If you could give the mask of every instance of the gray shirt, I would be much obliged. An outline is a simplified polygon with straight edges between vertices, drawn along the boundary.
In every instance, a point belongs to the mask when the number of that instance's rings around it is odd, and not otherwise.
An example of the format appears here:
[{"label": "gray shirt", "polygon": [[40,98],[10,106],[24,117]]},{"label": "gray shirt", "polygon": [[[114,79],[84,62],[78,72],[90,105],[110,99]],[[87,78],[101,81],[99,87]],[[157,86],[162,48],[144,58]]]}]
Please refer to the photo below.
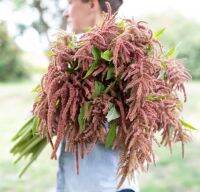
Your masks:
[{"label": "gray shirt", "polygon": [[[64,152],[65,142],[62,142],[59,154],[58,166],[57,179],[57,192],[117,192],[116,186],[119,181],[116,177],[116,173],[118,165],[118,160],[119,156],[118,151],[105,148],[103,144],[97,144],[91,153],[80,160],[80,172],[77,176],[74,155],[68,152]],[[127,179],[119,190],[124,189],[132,189],[136,192],[139,192],[137,178],[136,176],[135,183],[133,179],[129,184]]]}]

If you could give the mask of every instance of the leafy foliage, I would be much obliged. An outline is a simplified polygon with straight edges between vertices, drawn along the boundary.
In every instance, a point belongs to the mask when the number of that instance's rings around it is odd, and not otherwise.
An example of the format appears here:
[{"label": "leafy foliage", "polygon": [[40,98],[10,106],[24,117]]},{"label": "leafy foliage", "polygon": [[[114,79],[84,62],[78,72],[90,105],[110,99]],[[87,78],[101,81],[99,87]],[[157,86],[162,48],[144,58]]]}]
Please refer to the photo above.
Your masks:
[{"label": "leafy foliage", "polygon": [[38,16],[33,19],[31,23],[31,24],[18,23],[17,25],[20,34],[23,34],[27,29],[32,28],[36,30],[40,35],[43,35],[47,37],[47,40],[49,40],[49,31],[53,26],[53,28],[57,28],[66,29],[66,25],[67,21],[63,16],[63,14],[65,6],[67,6],[67,2],[65,0],[61,0],[57,1],[57,0],[48,1],[48,2],[44,0],[32,0],[28,1],[22,0],[13,0],[12,2],[15,8],[15,11],[20,11],[24,9],[31,11],[37,14]]},{"label": "leafy foliage", "polygon": [[113,120],[114,120],[120,117],[120,115],[118,111],[116,109],[115,105],[112,103],[110,103],[110,105],[108,113],[106,117],[107,121],[110,122]]},{"label": "leafy foliage", "polygon": [[1,49],[0,56],[0,81],[11,81],[21,79],[25,79],[23,78],[27,77],[27,72],[24,67],[21,58],[21,52],[17,45],[15,44],[13,40],[9,35],[7,31],[6,26],[4,22],[0,22],[0,51]]},{"label": "leafy foliage", "polygon": [[105,90],[106,89],[104,85],[100,82],[99,81],[95,81],[95,86],[93,94],[93,97],[97,97],[101,95]]},{"label": "leafy foliage", "polygon": [[158,40],[162,37],[166,29],[167,28],[163,28],[153,33],[153,37]]},{"label": "leafy foliage", "polygon": [[[176,53],[178,58],[182,58],[185,59],[185,64],[193,78],[194,79],[200,79],[200,43],[199,45],[200,39],[200,26],[199,22],[196,21],[191,19],[186,18],[182,15],[172,12],[170,15],[170,17],[168,13],[162,13],[162,15],[150,15],[145,19],[151,24],[152,28],[159,29],[161,28],[161,30],[158,30],[158,35],[160,31],[161,32],[161,36],[159,37],[168,49],[171,47],[176,47],[175,45],[181,44],[176,49]],[[170,26],[165,31],[163,27],[168,26]],[[162,26],[159,24],[162,23]]]},{"label": "leafy foliage", "polygon": [[182,119],[180,119],[181,124],[187,129],[192,130],[198,130],[196,128],[184,120]]},{"label": "leafy foliage", "polygon": [[116,137],[117,133],[117,127],[118,125],[116,121],[111,121],[109,124],[109,130],[106,138],[105,145],[108,149],[109,148],[113,146],[113,143]]},{"label": "leafy foliage", "polygon": [[112,52],[110,50],[106,50],[106,51],[101,53],[101,58],[107,61],[111,61],[112,59]]},{"label": "leafy foliage", "polygon": [[80,109],[79,116],[78,117],[78,121],[81,132],[83,132],[85,128],[85,124],[84,113],[84,108],[83,105]]},{"label": "leafy foliage", "polygon": [[95,47],[93,47],[92,52],[94,59],[93,63],[90,65],[90,67],[87,72],[85,76],[84,75],[84,79],[91,75],[95,70],[98,66],[99,64],[100,54],[100,50]]}]

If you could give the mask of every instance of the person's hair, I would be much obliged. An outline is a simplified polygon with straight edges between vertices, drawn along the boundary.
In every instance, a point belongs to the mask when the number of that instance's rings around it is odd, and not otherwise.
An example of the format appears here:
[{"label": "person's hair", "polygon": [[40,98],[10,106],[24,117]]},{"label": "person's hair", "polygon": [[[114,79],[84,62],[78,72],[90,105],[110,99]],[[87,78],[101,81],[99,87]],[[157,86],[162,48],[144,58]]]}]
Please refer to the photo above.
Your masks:
[{"label": "person's hair", "polygon": [[[123,4],[123,0],[98,0],[100,5],[101,10],[105,12],[107,12],[107,9],[106,2],[109,2],[112,9],[112,10],[113,13],[117,12],[121,5]],[[82,0],[83,2],[87,2],[91,0]]]}]

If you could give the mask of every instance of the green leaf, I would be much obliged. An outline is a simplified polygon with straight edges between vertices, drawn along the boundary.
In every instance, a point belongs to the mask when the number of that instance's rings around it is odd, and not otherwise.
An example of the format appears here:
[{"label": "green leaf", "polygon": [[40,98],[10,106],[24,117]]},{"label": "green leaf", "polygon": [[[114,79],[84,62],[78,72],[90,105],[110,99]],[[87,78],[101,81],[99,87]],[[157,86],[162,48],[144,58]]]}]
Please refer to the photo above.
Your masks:
[{"label": "green leaf", "polygon": [[178,43],[168,50],[166,54],[165,55],[166,58],[175,57],[177,54],[178,47],[181,45],[181,42],[178,42]]},{"label": "green leaf", "polygon": [[126,21],[122,19],[123,20],[118,21],[117,23],[117,27],[118,27],[123,30],[125,30],[126,26],[127,26],[127,22]]},{"label": "green leaf", "polygon": [[83,132],[85,128],[85,124],[84,113],[84,107],[83,105],[80,109],[79,116],[78,117],[78,121],[81,133],[82,132]]},{"label": "green leaf", "polygon": [[157,39],[157,40],[161,38],[163,35],[166,29],[167,28],[161,28],[161,29],[153,33],[153,38]]},{"label": "green leaf", "polygon": [[173,46],[173,47],[169,49],[165,55],[166,58],[169,58],[175,56],[176,51],[177,47],[178,46]]},{"label": "green leaf", "polygon": [[46,56],[50,58],[51,57],[55,56],[56,55],[52,50],[48,50],[46,53]]},{"label": "green leaf", "polygon": [[31,91],[35,93],[40,93],[42,90],[42,86],[40,85],[38,85]]},{"label": "green leaf", "polygon": [[109,67],[107,73],[106,81],[107,80],[108,80],[114,77],[114,67]]},{"label": "green leaf", "polygon": [[99,65],[99,60],[101,56],[101,54],[100,50],[95,47],[93,47],[92,52],[92,54],[94,58],[94,60],[90,66],[86,74],[83,78],[84,79],[91,75],[94,71]]},{"label": "green leaf", "polygon": [[97,67],[98,67],[99,63],[96,61],[94,61],[90,66],[86,74],[83,78],[84,79],[85,79],[92,74]]},{"label": "green leaf", "polygon": [[101,53],[99,49],[95,47],[93,47],[92,50],[92,54],[94,58],[95,61],[98,61],[100,59],[101,55]]},{"label": "green leaf", "polygon": [[97,81],[95,81],[95,87],[92,97],[95,98],[93,97],[98,97],[100,95],[104,92],[106,88],[101,82]]},{"label": "green leaf", "polygon": [[112,147],[112,146],[117,134],[116,133],[117,126],[118,126],[116,121],[111,121],[109,124],[109,129],[108,133],[106,137],[105,144],[106,147],[108,148]]},{"label": "green leaf", "polygon": [[120,117],[120,114],[119,113],[116,109],[114,104],[112,103],[111,102],[108,113],[106,117],[108,122],[112,122],[111,121],[116,119]]},{"label": "green leaf", "polygon": [[101,58],[107,61],[111,61],[112,59],[112,55],[113,57],[112,51],[108,50],[104,51],[106,52],[101,52]]},{"label": "green leaf", "polygon": [[180,119],[180,123],[187,129],[192,130],[199,130],[184,120],[182,119]]},{"label": "green leaf", "polygon": [[92,104],[89,100],[88,102],[85,102],[83,106],[81,106],[78,118],[79,128],[80,126],[80,130],[82,133],[85,129],[86,120],[89,118],[90,111]]}]

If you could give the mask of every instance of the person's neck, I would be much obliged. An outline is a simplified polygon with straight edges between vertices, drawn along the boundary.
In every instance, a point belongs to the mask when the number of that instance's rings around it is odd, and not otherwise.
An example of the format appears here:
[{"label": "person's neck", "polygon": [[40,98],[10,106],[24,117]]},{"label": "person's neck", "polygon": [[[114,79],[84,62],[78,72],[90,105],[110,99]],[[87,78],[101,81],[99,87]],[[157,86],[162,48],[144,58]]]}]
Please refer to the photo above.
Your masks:
[{"label": "person's neck", "polygon": [[102,21],[103,15],[103,13],[99,11],[96,16],[95,24],[93,25],[97,25]]},{"label": "person's neck", "polygon": [[100,24],[102,22],[103,16],[103,14],[100,10],[99,12],[97,12],[92,22],[91,21],[91,25],[83,31],[79,33],[76,34],[78,35],[79,34],[80,35],[87,31],[87,29],[88,31],[90,27],[91,28],[95,26]]}]

